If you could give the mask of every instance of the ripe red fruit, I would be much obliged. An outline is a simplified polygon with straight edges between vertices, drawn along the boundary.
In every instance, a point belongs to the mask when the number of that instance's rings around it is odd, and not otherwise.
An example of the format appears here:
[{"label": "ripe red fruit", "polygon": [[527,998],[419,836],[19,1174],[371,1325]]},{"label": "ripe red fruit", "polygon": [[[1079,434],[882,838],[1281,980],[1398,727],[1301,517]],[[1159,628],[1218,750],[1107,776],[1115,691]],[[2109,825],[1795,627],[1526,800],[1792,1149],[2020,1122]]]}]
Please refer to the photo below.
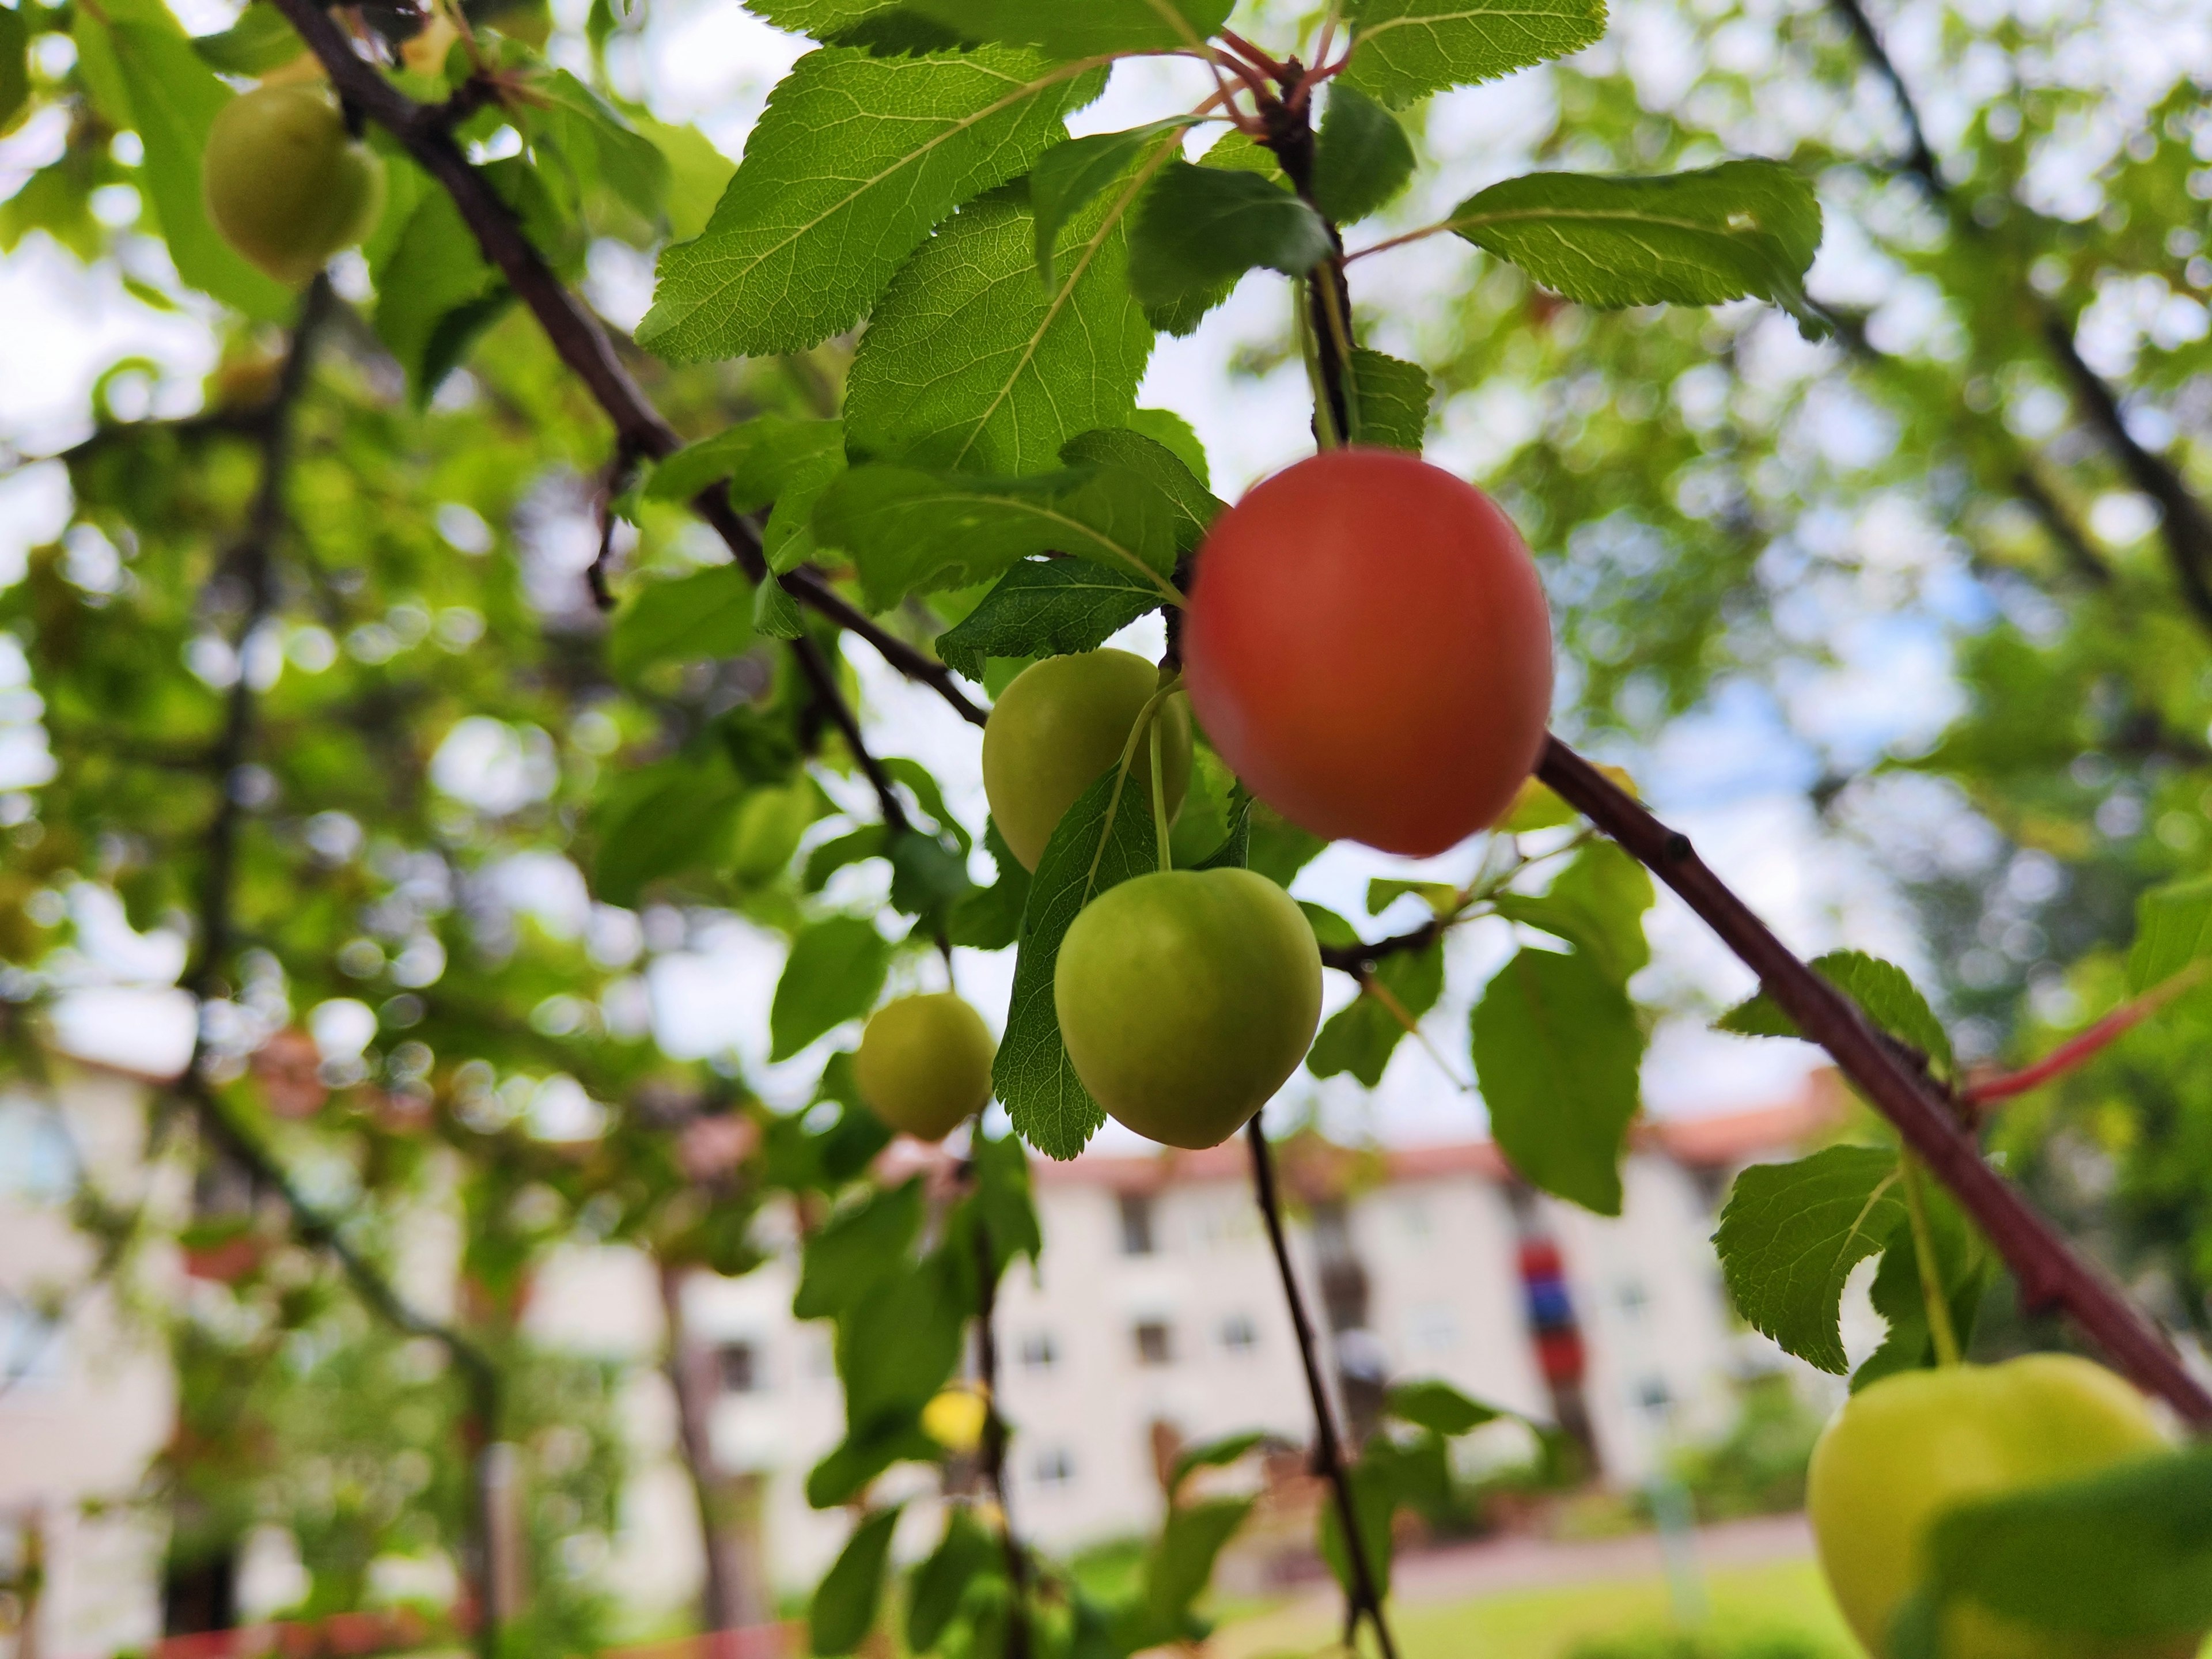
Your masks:
[{"label": "ripe red fruit", "polygon": [[1195,714],[1221,756],[1263,801],[1310,832],[1410,855],[1437,854],[1501,817],[1539,758],[1553,684],[1548,611],[1527,547],[1503,511],[1473,485],[1407,454],[1353,447],[1313,456],[1264,481],[1215,522],[1199,555],[1182,635],[1185,680]]}]

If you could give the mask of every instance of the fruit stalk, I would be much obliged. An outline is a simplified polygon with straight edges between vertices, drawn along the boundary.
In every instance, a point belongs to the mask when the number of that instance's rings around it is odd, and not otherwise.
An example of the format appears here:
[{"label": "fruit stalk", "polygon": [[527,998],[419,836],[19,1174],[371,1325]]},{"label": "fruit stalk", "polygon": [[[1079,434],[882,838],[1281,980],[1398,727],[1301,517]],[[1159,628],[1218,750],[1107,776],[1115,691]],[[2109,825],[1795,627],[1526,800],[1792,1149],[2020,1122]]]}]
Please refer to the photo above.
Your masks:
[{"label": "fruit stalk", "polygon": [[1795,955],[1695,854],[1687,837],[1663,824],[1575,750],[1553,738],[1547,739],[1536,775],[1672,889],[1759,978],[1763,988],[1808,1039],[1822,1046],[1863,1095],[1894,1125],[1911,1152],[1945,1185],[2007,1263],[2027,1308],[2062,1308],[2136,1387],[2163,1400],[2200,1431],[2212,1427],[2212,1395],[2190,1374],[2165,1337],[2074,1250],[2017,1190],[1984,1161],[1973,1138],[1960,1127],[1945,1092],[1867,1020],[1855,1003]]},{"label": "fruit stalk", "polygon": [[1329,1484],[1350,1569],[1352,1623],[1364,1615],[1374,1632],[1383,1659],[1396,1659],[1396,1652],[1358,1520],[1342,1445],[1321,1370],[1315,1333],[1287,1248],[1272,1153],[1259,1116],[1254,1116],[1247,1126],[1255,1190],[1285,1296],[1316,1420],[1316,1460]]}]

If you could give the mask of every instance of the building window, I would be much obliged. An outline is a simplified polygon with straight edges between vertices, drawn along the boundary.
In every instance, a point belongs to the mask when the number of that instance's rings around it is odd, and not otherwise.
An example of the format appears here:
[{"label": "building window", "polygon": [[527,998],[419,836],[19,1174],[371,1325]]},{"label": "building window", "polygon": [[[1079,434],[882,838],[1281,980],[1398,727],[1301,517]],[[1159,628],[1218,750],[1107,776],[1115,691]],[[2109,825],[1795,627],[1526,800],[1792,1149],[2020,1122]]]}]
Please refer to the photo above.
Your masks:
[{"label": "building window", "polygon": [[714,1351],[720,1391],[728,1394],[749,1394],[761,1391],[765,1384],[759,1353],[755,1345],[748,1341],[723,1344]]},{"label": "building window", "polygon": [[1041,1371],[1052,1370],[1058,1363],[1059,1354],[1055,1340],[1049,1332],[1032,1332],[1024,1335],[1019,1345],[1020,1362],[1024,1369]]},{"label": "building window", "polygon": [[1234,1356],[1249,1355],[1257,1346],[1258,1334],[1252,1320],[1247,1316],[1237,1313],[1224,1319],[1219,1328],[1219,1339],[1223,1347]]},{"label": "building window", "polygon": [[1632,1321],[1642,1316],[1649,1303],[1649,1295],[1644,1285],[1638,1280],[1632,1279],[1622,1281],[1616,1290],[1617,1304],[1623,1316]]},{"label": "building window", "polygon": [[1121,1251],[1124,1255],[1140,1256],[1154,1255],[1157,1249],[1154,1225],[1154,1200],[1150,1194],[1123,1194],[1119,1196],[1119,1212]]},{"label": "building window", "polygon": [[1171,1363],[1172,1356],[1170,1328],[1164,1322],[1144,1321],[1134,1327],[1134,1338],[1138,1360],[1140,1364],[1151,1366],[1164,1365]]},{"label": "building window", "polygon": [[1073,1480],[1074,1470],[1072,1456],[1066,1449],[1055,1448],[1039,1453],[1032,1465],[1034,1479],[1040,1486],[1049,1487],[1065,1486]]},{"label": "building window", "polygon": [[0,1395],[16,1383],[42,1387],[61,1382],[64,1372],[64,1343],[59,1322],[0,1290]]},{"label": "building window", "polygon": [[1427,1202],[1424,1199],[1413,1198],[1402,1200],[1399,1206],[1400,1219],[1407,1237],[1416,1241],[1425,1241],[1433,1237],[1434,1228],[1433,1219]]},{"label": "building window", "polygon": [[1655,1375],[1644,1377],[1638,1385],[1637,1395],[1638,1401],[1645,1412],[1656,1416],[1664,1414],[1672,1404],[1671,1392],[1663,1378]]}]

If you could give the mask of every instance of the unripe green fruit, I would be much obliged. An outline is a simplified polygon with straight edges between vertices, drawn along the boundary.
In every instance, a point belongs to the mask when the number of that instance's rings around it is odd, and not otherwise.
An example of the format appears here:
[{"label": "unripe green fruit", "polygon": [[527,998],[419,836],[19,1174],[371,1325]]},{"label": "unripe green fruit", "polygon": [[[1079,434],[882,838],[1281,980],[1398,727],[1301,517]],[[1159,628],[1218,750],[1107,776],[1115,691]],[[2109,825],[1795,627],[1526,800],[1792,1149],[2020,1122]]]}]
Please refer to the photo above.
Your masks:
[{"label": "unripe green fruit", "polygon": [[[1989,1367],[1960,1365],[1886,1376],[1852,1396],[1826,1429],[1810,1460],[1808,1505],[1823,1569],[1841,1611],[1870,1654],[1887,1656],[1896,1613],[1925,1574],[1926,1533],[1942,1510],[1976,1498],[2089,1475],[2124,1460],[2159,1451],[2166,1445],[2141,1395],[2123,1379],[2085,1358],[2037,1353]],[[1942,1648],[1946,1659],[2180,1659],[2196,1651],[2197,1638],[2099,1643],[2031,1629],[1968,1604],[1948,1613]]]},{"label": "unripe green fruit", "polygon": [[[1026,869],[1034,872],[1061,817],[1103,773],[1119,762],[1139,714],[1158,689],[1159,675],[1153,665],[1128,652],[1102,650],[1044,659],[1018,674],[994,704],[982,739],[982,771],[991,815],[1011,850]],[[1162,744],[1162,775],[1170,819],[1180,810],[1188,778],[1191,754],[1190,718],[1183,699],[1171,696],[1155,714]],[[1149,737],[1131,762],[1130,775],[1146,811],[1151,803]]]},{"label": "unripe green fruit", "polygon": [[381,165],[368,148],[349,137],[336,105],[319,83],[296,82],[263,86],[232,100],[215,117],[203,158],[203,194],[210,217],[228,242],[248,260],[281,282],[295,286],[308,281],[336,252],[368,234],[382,209],[384,184]]},{"label": "unripe green fruit", "polygon": [[1258,1111],[1300,1065],[1318,1024],[1322,991],[1321,960],[1310,923],[1279,885],[1246,869],[1227,869],[1145,874],[1109,890],[1079,915],[1065,936],[1055,969],[1055,1009],[1070,1060],[1086,1089],[1107,1112],[1136,1133],[1170,1146],[1194,1150],[1223,1143]]},{"label": "unripe green fruit", "polygon": [[989,1100],[995,1044],[980,1013],[953,992],[908,995],[887,1003],[869,1018],[854,1061],[854,1079],[864,1103],[889,1126],[926,1141],[939,1141]]}]

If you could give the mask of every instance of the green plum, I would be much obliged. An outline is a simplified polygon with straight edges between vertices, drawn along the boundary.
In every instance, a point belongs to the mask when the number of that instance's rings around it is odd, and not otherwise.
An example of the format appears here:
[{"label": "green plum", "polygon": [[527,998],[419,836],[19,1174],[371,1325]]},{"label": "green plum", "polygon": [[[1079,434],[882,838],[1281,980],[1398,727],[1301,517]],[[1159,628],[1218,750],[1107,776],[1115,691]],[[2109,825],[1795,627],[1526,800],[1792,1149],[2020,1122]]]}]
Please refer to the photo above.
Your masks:
[{"label": "green plum", "polygon": [[202,191],[209,216],[226,240],[246,258],[279,281],[295,286],[305,283],[339,250],[362,239],[374,226],[384,203],[384,173],[377,156],[348,133],[337,104],[319,82],[291,82],[264,85],[236,97],[217,112],[203,155]]},{"label": "green plum", "polygon": [[950,991],[908,995],[887,1003],[869,1018],[854,1061],[854,1079],[864,1103],[889,1126],[925,1141],[936,1142],[988,1102],[995,1043],[981,1015],[962,998]]},{"label": "green plum", "polygon": [[[1016,859],[1033,872],[1062,816],[1102,773],[1119,761],[1139,714],[1158,687],[1158,671],[1143,658],[1115,648],[1047,658],[1022,671],[994,704],[982,739],[982,770],[991,814]],[[1180,810],[1191,769],[1191,725],[1184,698],[1170,697],[1157,714],[1162,744],[1162,775],[1170,819]],[[1148,811],[1151,799],[1149,757],[1141,748],[1130,769]]]},{"label": "green plum", "polygon": [[1130,1129],[1167,1145],[1194,1150],[1223,1143],[1258,1111],[1297,1067],[1315,1035],[1321,1006],[1322,974],[1318,948],[1309,920],[1280,886],[1248,869],[1224,869],[1145,874],[1113,887],[1080,912],[1065,936],[1055,969],[1054,1003],[1066,1048],[1079,1078],[1103,1109]]},{"label": "green plum", "polygon": [[[1939,1513],[1966,1500],[2092,1474],[2124,1460],[2160,1451],[2166,1443],[2141,1395],[2122,1378],[2084,1358],[2035,1353],[1991,1366],[1962,1365],[1893,1374],[1856,1393],[1826,1428],[1811,1458],[1808,1507],[1823,1570],[1844,1617],[1871,1654],[1887,1656],[1896,1612],[1924,1575],[1924,1536]],[[2180,1659],[2197,1650],[2197,1638],[2101,1643],[2033,1630],[1968,1604],[1948,1612],[1942,1650],[1947,1659]]]}]

